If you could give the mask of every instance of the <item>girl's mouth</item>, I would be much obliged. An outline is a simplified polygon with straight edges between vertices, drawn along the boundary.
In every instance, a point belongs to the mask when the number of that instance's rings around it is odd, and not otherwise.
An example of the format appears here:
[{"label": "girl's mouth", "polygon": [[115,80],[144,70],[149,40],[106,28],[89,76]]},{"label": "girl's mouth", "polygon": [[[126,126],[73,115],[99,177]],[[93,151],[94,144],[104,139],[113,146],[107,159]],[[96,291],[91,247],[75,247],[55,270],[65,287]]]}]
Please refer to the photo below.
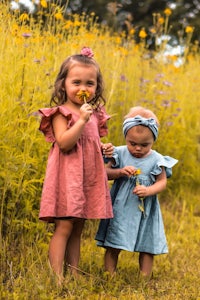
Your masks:
[{"label": "girl's mouth", "polygon": [[141,153],[133,153],[133,156],[137,158],[140,158],[144,155]]}]

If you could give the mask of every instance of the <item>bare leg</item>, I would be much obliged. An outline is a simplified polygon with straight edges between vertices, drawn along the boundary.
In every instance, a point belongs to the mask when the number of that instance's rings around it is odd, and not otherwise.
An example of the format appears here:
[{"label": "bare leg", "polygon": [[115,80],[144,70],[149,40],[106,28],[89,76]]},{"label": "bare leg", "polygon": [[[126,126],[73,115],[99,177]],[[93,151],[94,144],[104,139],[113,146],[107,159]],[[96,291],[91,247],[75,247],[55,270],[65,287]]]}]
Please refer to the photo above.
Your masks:
[{"label": "bare leg", "polygon": [[152,273],[153,263],[154,255],[147,253],[143,253],[142,251],[139,256],[139,262],[140,270],[140,274],[146,277],[151,277]]},{"label": "bare leg", "polygon": [[68,241],[68,243],[66,249],[66,255],[65,257],[67,265],[69,265],[68,264],[72,266],[71,270],[72,274],[76,275],[77,273],[77,269],[79,261],[80,255],[80,248],[81,236],[85,221],[84,219],[75,219],[74,222],[73,231],[72,229],[71,235]]},{"label": "bare leg", "polygon": [[73,222],[70,218],[69,220],[56,220],[55,223],[55,231],[49,245],[49,259],[51,266],[53,270],[59,277],[63,277],[63,265],[66,248],[67,243],[72,231],[73,227]]},{"label": "bare leg", "polygon": [[104,258],[105,270],[112,274],[116,271],[116,270],[118,259],[119,254],[121,250],[120,249],[108,248],[107,247]]}]

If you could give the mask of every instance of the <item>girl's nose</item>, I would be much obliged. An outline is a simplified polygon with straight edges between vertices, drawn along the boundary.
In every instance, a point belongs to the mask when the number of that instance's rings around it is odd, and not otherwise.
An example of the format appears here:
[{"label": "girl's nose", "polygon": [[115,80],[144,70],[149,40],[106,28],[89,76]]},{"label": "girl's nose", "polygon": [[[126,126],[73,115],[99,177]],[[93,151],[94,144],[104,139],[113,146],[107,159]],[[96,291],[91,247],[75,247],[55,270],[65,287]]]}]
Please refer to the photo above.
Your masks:
[{"label": "girl's nose", "polygon": [[136,145],[136,150],[141,150],[141,146],[140,145]]},{"label": "girl's nose", "polygon": [[87,91],[87,87],[83,84],[80,86],[80,90],[83,91]]}]

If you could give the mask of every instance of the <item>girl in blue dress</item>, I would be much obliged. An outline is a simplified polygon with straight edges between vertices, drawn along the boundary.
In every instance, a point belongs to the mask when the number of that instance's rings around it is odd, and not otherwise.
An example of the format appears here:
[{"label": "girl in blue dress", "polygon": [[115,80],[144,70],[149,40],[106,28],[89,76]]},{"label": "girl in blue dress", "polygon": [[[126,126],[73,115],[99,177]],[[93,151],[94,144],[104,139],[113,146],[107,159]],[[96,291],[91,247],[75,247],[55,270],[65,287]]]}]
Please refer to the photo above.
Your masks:
[{"label": "girl in blue dress", "polygon": [[162,216],[157,194],[166,189],[167,180],[172,174],[171,168],[177,163],[177,160],[171,157],[163,155],[152,149],[153,144],[156,140],[158,135],[158,122],[157,118],[153,112],[144,108],[138,106],[131,109],[123,124],[123,131],[126,141],[126,145],[115,147],[112,159],[107,165],[108,180],[114,180],[111,190],[114,218],[106,220],[101,220],[96,237],[97,245],[106,248],[105,257],[105,270],[113,274],[116,270],[119,254],[121,250],[125,250],[133,252],[139,252],[139,262],[140,274],[149,278],[152,273],[154,255],[168,253],[168,249],[164,229]]}]

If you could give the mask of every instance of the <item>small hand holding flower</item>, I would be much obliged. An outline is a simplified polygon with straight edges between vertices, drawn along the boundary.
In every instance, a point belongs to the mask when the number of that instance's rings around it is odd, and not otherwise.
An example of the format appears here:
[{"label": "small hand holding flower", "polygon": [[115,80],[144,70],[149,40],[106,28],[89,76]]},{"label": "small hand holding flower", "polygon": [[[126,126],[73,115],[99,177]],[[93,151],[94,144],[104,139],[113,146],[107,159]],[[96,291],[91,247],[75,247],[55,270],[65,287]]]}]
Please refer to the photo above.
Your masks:
[{"label": "small hand holding flower", "polygon": [[84,102],[84,106],[83,104],[80,109],[80,114],[83,118],[83,119],[87,121],[89,120],[91,115],[93,111],[91,106],[88,104],[87,103],[87,99],[88,99],[90,95],[91,94],[87,91],[80,90],[77,94],[77,95],[82,102]]},{"label": "small hand holding flower", "polygon": [[126,166],[120,169],[120,174],[121,176],[125,176],[129,177],[134,176],[136,171],[135,167],[131,166]]},{"label": "small hand holding flower", "polygon": [[136,179],[136,186],[134,190],[133,191],[137,196],[138,194],[139,199],[141,202],[142,203],[138,205],[138,207],[143,214],[145,218],[146,215],[145,213],[144,202],[144,196],[140,196],[140,195],[144,195],[147,188],[145,186],[141,185],[140,186],[138,175],[141,174],[141,170],[139,169],[137,169],[135,173]]},{"label": "small hand holding flower", "polygon": [[92,116],[93,111],[92,107],[90,105],[86,103],[87,104],[83,104],[80,108],[80,120],[81,118],[84,122],[88,122],[90,118],[91,114]]}]

